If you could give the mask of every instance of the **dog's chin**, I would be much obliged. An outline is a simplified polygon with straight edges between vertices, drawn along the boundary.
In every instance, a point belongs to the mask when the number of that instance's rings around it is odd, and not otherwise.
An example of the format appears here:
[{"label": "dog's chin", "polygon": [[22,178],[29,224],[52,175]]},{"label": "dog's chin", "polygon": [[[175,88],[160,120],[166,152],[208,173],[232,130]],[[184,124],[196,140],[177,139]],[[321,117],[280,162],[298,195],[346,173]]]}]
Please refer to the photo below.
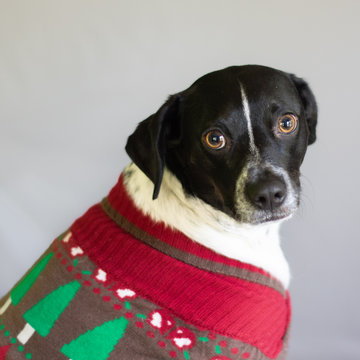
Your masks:
[{"label": "dog's chin", "polygon": [[242,223],[252,225],[257,225],[267,223],[283,221],[291,218],[297,209],[290,208],[280,209],[275,211],[271,211],[255,210],[251,212],[241,213],[241,212],[236,214],[236,220]]}]

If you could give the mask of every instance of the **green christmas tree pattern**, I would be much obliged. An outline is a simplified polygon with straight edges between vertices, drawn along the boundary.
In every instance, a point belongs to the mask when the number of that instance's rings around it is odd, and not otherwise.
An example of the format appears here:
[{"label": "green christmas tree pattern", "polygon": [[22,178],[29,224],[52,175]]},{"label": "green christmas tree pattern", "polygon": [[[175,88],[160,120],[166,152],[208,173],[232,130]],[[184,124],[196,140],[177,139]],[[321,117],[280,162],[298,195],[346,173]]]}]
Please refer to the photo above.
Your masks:
[{"label": "green christmas tree pattern", "polygon": [[23,317],[27,322],[23,330],[19,333],[18,338],[19,341],[24,344],[29,340],[35,331],[44,337],[49,334],[54,324],[75,296],[82,285],[76,280],[65,285],[61,286],[46,296],[24,314]]},{"label": "green christmas tree pattern", "polygon": [[35,266],[27,275],[11,292],[10,297],[0,309],[0,315],[2,315],[7,309],[11,303],[15,306],[19,304],[22,299],[32,286],[35,282],[41,273],[45,268],[52,257],[54,253],[50,253],[40,260]]},{"label": "green christmas tree pattern", "polygon": [[128,322],[123,316],[105,323],[86,332],[68,344],[66,344],[61,348],[61,352],[72,360],[106,360],[118,342],[124,335]]}]

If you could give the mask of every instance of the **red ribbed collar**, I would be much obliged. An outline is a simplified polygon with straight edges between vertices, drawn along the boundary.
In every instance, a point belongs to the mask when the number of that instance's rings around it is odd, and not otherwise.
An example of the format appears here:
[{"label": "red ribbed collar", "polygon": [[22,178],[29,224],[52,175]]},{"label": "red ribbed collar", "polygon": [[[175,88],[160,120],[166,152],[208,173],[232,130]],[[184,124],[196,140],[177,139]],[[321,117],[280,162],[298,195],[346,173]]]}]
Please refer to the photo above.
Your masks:
[{"label": "red ribbed collar", "polygon": [[102,203],[94,206],[83,216],[76,221],[71,228],[75,240],[82,248],[92,261],[114,278],[125,282],[143,297],[171,311],[181,319],[204,330],[214,331],[222,335],[237,339],[255,346],[272,360],[281,352],[290,317],[290,307],[288,295],[279,282],[261,269],[220,255],[189,239],[185,235],[166,226],[162,223],[157,223],[137,209],[127,193],[121,177],[119,181]]}]

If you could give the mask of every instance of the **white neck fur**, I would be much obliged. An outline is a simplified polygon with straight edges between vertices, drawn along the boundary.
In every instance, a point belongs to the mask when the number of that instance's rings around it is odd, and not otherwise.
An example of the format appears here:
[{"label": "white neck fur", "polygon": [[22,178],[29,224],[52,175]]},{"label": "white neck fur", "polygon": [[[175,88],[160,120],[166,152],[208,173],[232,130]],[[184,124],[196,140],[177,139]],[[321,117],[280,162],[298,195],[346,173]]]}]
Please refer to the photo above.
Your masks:
[{"label": "white neck fur", "polygon": [[161,221],[171,228],[177,229],[193,240],[214,251],[225,256],[262,268],[280,281],[287,289],[290,279],[290,274],[288,264],[280,247],[279,230],[280,221],[257,225],[251,225],[239,223],[228,215],[212,207],[200,199],[185,194],[179,180],[169,171],[165,169],[159,195],[156,200],[152,200],[154,185],[140,169],[134,164],[130,164],[124,171],[124,180],[126,189],[138,208],[155,221]]}]

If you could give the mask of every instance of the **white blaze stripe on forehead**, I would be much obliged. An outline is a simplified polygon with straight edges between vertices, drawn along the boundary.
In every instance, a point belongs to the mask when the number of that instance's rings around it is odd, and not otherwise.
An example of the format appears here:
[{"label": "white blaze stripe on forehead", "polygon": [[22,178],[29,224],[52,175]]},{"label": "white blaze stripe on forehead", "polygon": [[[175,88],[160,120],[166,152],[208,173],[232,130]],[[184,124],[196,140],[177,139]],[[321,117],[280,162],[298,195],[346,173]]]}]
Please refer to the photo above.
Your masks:
[{"label": "white blaze stripe on forehead", "polygon": [[250,110],[249,105],[245,91],[243,86],[240,82],[240,87],[242,100],[244,113],[247,123],[249,137],[250,143],[250,152],[257,157],[259,157],[259,153],[257,148],[255,144],[253,130],[250,115]]}]

